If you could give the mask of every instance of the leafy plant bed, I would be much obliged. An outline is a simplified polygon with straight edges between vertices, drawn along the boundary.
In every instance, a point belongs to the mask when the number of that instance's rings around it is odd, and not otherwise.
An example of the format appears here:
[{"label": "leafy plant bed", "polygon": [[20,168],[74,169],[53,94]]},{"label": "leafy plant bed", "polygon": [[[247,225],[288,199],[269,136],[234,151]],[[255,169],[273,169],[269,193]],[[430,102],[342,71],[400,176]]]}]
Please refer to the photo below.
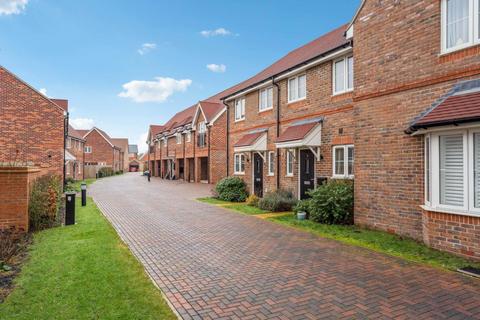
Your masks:
[{"label": "leafy plant bed", "polygon": [[244,214],[249,215],[256,215],[270,213],[269,211],[260,209],[256,207],[248,205],[247,203],[243,202],[240,203],[236,202],[230,202],[221,200],[214,198],[209,197],[207,198],[201,198],[197,199],[198,201],[218,206]]},{"label": "leafy plant bed", "polygon": [[76,210],[77,224],[72,226],[49,229],[36,233],[29,251],[29,258],[18,277],[14,281],[15,289],[0,306],[0,319],[157,319],[177,319],[163,299],[160,292],[146,275],[143,268],[120,239],[89,197],[87,206],[82,208],[78,202]]},{"label": "leafy plant bed", "polygon": [[[1,256],[0,259],[0,303],[2,303],[9,294],[14,288],[14,280],[20,272],[23,265],[27,259],[28,255],[28,247],[31,243],[31,234],[26,234],[20,238],[15,241],[15,245],[16,249],[12,256],[8,258],[5,262]],[[6,241],[4,241],[0,246],[4,245]]]},{"label": "leafy plant bed", "polygon": [[335,225],[329,225],[316,223],[308,220],[300,221],[296,219],[293,215],[287,215],[268,218],[267,220],[303,230],[325,238],[333,239],[344,243],[369,249],[389,255],[402,258],[408,260],[426,264],[432,266],[455,271],[460,268],[468,266],[480,268],[480,263],[471,261],[451,254],[433,249],[411,239],[405,238],[385,232],[361,228],[357,226]]}]

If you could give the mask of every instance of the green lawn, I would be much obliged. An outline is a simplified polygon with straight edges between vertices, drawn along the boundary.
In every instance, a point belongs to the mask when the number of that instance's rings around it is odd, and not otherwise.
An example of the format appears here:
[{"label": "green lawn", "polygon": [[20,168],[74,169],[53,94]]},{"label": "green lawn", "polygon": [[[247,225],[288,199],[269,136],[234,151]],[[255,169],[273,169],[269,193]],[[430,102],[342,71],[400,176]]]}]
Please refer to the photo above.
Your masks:
[{"label": "green lawn", "polygon": [[55,228],[37,233],[34,237],[34,243],[30,250],[30,257],[16,281],[16,288],[0,307],[0,319],[177,319],[162,297],[160,292],[148,278],[141,265],[118,237],[114,230],[89,197],[88,206],[84,208],[77,206],[77,224],[73,226]]},{"label": "green lawn", "polygon": [[88,178],[90,179],[86,179],[83,181],[76,181],[73,183],[69,184],[69,189],[70,189],[76,192],[80,192],[81,190],[81,185],[84,181],[87,185],[87,193],[88,191],[88,185],[89,185],[96,181],[96,179],[94,178]]},{"label": "green lawn", "polygon": [[247,205],[245,202],[241,203],[224,201],[217,199],[209,197],[207,198],[201,198],[197,199],[198,201],[218,206],[231,210],[239,212],[243,214],[250,215],[255,215],[269,213],[269,211],[263,210],[256,207]]},{"label": "green lawn", "polygon": [[475,263],[448,253],[443,252],[432,249],[420,243],[410,239],[406,239],[399,236],[379,231],[365,229],[355,226],[324,225],[309,221],[299,221],[292,215],[268,218],[267,220],[279,223],[313,233],[321,237],[333,239],[348,244],[366,248],[376,251],[408,260],[427,264],[431,266],[454,270],[468,265],[480,267],[480,263]]}]

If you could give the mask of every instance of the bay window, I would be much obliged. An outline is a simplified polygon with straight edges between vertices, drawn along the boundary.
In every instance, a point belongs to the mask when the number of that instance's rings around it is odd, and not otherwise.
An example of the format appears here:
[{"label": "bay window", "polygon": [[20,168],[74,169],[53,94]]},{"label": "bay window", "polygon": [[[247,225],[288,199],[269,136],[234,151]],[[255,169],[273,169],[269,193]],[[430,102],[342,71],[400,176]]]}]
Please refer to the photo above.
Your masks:
[{"label": "bay window", "polygon": [[463,213],[468,212],[476,215],[480,215],[480,178],[479,174],[480,166],[480,129],[456,131],[426,134],[425,138],[425,202],[427,207],[431,208]]},{"label": "bay window", "polygon": [[480,43],[479,38],[479,14],[480,0],[442,0],[442,52],[448,52],[458,50],[472,45]]},{"label": "bay window", "polygon": [[234,174],[244,174],[245,172],[245,156],[243,153],[239,153],[234,155]]},{"label": "bay window", "polygon": [[307,98],[306,97],[306,76],[305,74],[290,78],[288,81],[288,103],[293,102]]},{"label": "bay window", "polygon": [[354,178],[354,145],[340,145],[333,148],[333,178]]}]

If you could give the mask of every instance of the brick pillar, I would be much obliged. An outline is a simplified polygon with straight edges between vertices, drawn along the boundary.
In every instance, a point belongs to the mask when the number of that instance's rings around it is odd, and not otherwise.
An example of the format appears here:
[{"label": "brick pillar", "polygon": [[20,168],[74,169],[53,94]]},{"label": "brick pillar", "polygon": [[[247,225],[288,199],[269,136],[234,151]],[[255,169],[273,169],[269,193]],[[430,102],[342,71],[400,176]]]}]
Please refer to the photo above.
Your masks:
[{"label": "brick pillar", "polygon": [[29,195],[29,184],[40,170],[36,168],[26,167],[0,167],[0,229],[8,229],[12,228],[22,232],[27,232],[29,219],[28,215]]}]

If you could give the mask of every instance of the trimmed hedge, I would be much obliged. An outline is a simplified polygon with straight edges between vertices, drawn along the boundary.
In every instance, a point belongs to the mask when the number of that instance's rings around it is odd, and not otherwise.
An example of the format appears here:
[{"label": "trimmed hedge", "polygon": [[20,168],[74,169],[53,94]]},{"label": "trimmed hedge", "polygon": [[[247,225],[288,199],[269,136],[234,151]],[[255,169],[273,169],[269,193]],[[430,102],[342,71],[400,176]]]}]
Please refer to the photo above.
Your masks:
[{"label": "trimmed hedge", "polygon": [[216,197],[221,200],[225,201],[234,202],[244,202],[248,196],[247,190],[245,182],[241,179],[237,177],[226,177],[217,183],[215,187]]},{"label": "trimmed hedge", "polygon": [[112,168],[110,167],[103,167],[98,170],[98,178],[108,177],[114,175],[114,172]]},{"label": "trimmed hedge", "polygon": [[53,175],[46,175],[38,178],[32,183],[29,199],[29,216],[30,230],[35,231],[52,227],[60,223],[60,209],[62,205],[62,192],[63,186],[61,177]]}]

